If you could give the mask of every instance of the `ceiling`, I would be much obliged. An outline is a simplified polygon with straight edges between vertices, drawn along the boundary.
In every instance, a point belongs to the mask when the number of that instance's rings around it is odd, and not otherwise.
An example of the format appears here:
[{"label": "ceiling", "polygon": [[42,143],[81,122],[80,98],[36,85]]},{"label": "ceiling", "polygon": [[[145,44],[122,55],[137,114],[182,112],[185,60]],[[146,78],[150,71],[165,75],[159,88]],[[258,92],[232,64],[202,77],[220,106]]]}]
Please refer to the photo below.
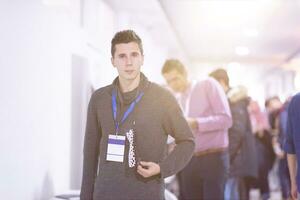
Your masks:
[{"label": "ceiling", "polygon": [[266,67],[277,67],[283,65],[286,61],[297,55],[300,50],[300,0],[150,0],[146,1],[132,0],[122,1],[124,0],[105,0],[111,7],[118,12],[126,12],[132,14],[132,22],[143,24],[158,42],[169,47],[169,51],[174,54],[183,54],[189,62],[195,63],[202,62],[215,62],[222,63],[237,62],[249,65],[258,65]]}]

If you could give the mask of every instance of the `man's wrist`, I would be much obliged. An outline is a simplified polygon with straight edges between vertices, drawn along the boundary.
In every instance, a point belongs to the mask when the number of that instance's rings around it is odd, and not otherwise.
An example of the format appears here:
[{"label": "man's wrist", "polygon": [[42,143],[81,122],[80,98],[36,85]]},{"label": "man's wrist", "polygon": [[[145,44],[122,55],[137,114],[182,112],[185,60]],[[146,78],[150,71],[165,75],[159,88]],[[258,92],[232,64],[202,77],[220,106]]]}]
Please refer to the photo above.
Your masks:
[{"label": "man's wrist", "polygon": [[160,165],[157,163],[156,162],[157,166],[157,171],[156,175],[159,175],[161,171],[160,169]]},{"label": "man's wrist", "polygon": [[291,184],[296,185],[297,183],[296,179],[291,179]]}]

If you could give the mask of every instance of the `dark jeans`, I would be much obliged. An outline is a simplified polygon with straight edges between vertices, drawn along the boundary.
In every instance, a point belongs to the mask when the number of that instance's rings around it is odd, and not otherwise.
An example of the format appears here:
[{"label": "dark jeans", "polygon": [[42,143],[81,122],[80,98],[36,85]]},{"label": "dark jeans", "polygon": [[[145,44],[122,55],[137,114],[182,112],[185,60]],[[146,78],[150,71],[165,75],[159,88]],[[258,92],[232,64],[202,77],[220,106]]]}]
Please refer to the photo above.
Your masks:
[{"label": "dark jeans", "polygon": [[182,200],[224,200],[224,192],[226,179],[228,174],[229,164],[229,155],[227,151],[226,152],[214,153],[202,156],[194,156],[186,167],[180,172],[179,176],[180,198]]},{"label": "dark jeans", "polygon": [[256,181],[254,183],[254,187],[260,189],[260,192],[263,200],[268,199],[270,196],[268,177],[269,171],[272,169],[274,161],[272,157],[272,153],[269,146],[264,141],[267,139],[263,139],[256,137],[256,147],[258,162],[258,177]]},{"label": "dark jeans", "polygon": [[240,199],[243,200],[249,200],[250,189],[253,187],[256,180],[256,178],[247,176],[248,177],[242,177],[241,180],[242,178],[240,189],[241,193],[240,191]]}]

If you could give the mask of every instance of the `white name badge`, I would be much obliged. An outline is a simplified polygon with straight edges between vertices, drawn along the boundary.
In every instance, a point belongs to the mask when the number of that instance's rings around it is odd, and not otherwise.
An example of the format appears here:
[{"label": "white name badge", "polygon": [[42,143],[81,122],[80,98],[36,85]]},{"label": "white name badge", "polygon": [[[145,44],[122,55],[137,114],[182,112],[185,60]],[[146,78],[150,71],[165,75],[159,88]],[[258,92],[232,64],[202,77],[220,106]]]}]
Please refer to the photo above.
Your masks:
[{"label": "white name badge", "polygon": [[125,136],[113,135],[109,135],[108,142],[107,152],[106,159],[108,161],[123,162],[124,158],[125,142]]}]

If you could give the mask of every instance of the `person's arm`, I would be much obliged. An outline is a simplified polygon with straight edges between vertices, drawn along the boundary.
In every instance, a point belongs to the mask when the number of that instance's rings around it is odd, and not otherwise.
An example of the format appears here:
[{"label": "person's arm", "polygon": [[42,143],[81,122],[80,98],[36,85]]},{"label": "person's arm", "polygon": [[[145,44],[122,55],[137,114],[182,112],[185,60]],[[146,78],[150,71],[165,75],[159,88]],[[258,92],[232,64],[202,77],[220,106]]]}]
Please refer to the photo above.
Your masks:
[{"label": "person's arm", "polygon": [[184,116],[176,100],[172,94],[168,93],[167,97],[162,97],[166,99],[163,102],[162,108],[166,108],[163,118],[163,127],[166,133],[172,136],[175,140],[176,146],[175,144],[174,148],[162,162],[158,163],[141,161],[136,171],[144,177],[149,177],[160,174],[161,178],[164,178],[175,174],[185,167],[186,164],[188,163],[192,156],[195,148],[194,137]]},{"label": "person's arm", "polygon": [[84,147],[83,170],[81,190],[80,197],[81,200],[92,200],[93,196],[93,192],[95,179],[97,175],[98,160],[99,150],[99,146],[101,135],[101,129],[98,123],[95,105],[95,95],[93,94],[89,103],[88,110],[86,126],[86,129],[84,141]]},{"label": "person's arm", "polygon": [[288,167],[289,169],[291,185],[291,195],[293,199],[297,199],[298,193],[296,180],[297,168],[297,162],[296,155],[294,154],[287,154]]},{"label": "person's arm", "polygon": [[[201,116],[194,118],[189,118],[188,121],[192,128],[196,128],[200,132],[207,132],[207,133],[215,131],[227,129],[232,126],[232,119],[228,101],[226,95],[220,85],[213,79],[209,78],[209,79],[205,81],[205,85],[206,86],[202,87],[198,84],[196,85],[194,91],[192,91],[196,93],[191,95],[196,95],[200,98],[206,98],[210,106],[211,114],[207,116]],[[198,125],[195,125],[195,121],[196,123]],[[205,93],[205,97],[203,94]]]},{"label": "person's arm", "polygon": [[161,177],[164,178],[169,176],[175,174],[185,167],[185,166],[190,160],[193,154],[195,146],[194,137],[188,124],[176,100],[172,94],[168,93],[165,103],[164,107],[166,107],[166,111],[164,112],[163,123],[163,127],[166,133],[171,135],[175,140],[176,145],[171,153],[159,164]]}]

